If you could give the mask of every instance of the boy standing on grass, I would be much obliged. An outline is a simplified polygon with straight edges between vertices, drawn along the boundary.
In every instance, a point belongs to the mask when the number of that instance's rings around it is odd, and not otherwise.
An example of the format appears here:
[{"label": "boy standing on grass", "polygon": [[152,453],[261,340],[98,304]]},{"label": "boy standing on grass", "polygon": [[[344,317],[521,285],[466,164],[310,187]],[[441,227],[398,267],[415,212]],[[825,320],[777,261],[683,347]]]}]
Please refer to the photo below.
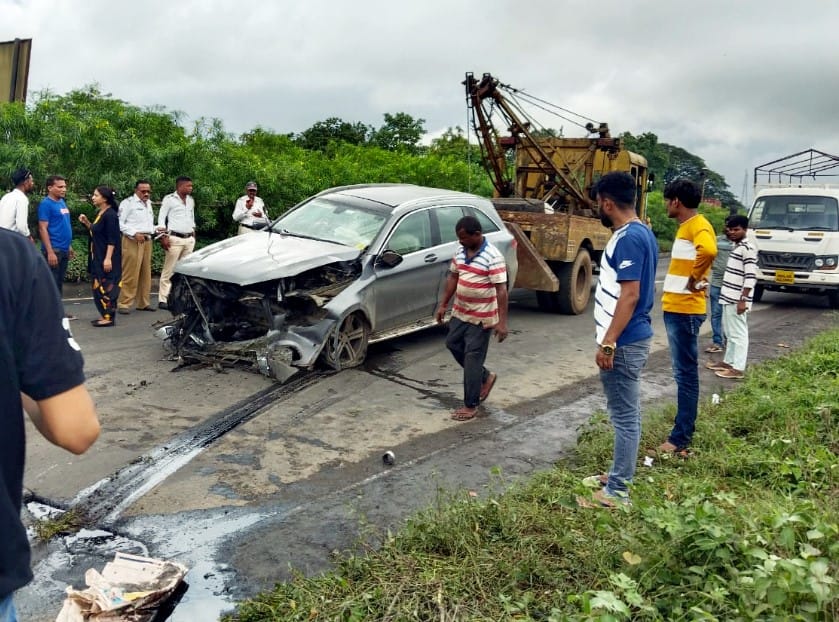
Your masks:
[{"label": "boy standing on grass", "polygon": [[727,217],[725,225],[725,234],[734,245],[731,251],[727,262],[720,294],[720,303],[722,310],[723,329],[727,338],[727,344],[723,363],[708,363],[706,367],[715,371],[718,377],[732,379],[743,379],[745,371],[749,345],[748,324],[748,313],[751,307],[754,287],[756,283],[756,248],[746,237],[748,226],[747,216],[737,214]]}]

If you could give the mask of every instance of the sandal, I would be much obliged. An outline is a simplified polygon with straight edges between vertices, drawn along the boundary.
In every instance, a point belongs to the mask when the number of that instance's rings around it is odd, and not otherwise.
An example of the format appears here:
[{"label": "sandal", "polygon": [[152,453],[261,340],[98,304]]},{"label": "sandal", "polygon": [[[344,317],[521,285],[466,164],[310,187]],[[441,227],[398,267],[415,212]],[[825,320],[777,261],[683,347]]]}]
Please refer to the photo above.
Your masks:
[{"label": "sandal", "polygon": [[719,362],[709,361],[705,366],[706,369],[714,371],[718,371],[730,369],[730,365],[724,362]]},{"label": "sandal", "polygon": [[716,371],[716,376],[721,378],[734,379],[741,379],[745,378],[744,372],[738,370],[731,367],[729,367],[724,369]]},{"label": "sandal", "polygon": [[485,383],[482,385],[479,397],[480,402],[485,401],[488,397],[497,379],[497,374],[490,372]]},{"label": "sandal", "polygon": [[451,415],[451,419],[462,422],[471,420],[477,418],[478,409],[476,408],[461,407],[454,411]]},{"label": "sandal", "polygon": [[724,350],[721,345],[717,344],[713,344],[705,349],[704,352],[707,353],[720,353],[724,351]]}]

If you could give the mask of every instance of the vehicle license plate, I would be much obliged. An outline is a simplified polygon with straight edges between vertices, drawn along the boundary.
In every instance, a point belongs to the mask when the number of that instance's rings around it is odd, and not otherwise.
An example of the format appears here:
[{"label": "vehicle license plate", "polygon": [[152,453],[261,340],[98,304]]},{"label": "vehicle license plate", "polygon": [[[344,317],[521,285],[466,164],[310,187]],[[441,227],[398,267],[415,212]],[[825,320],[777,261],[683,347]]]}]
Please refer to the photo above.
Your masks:
[{"label": "vehicle license plate", "polygon": [[777,283],[788,284],[794,284],[794,272],[785,270],[777,270],[775,274],[775,280]]}]

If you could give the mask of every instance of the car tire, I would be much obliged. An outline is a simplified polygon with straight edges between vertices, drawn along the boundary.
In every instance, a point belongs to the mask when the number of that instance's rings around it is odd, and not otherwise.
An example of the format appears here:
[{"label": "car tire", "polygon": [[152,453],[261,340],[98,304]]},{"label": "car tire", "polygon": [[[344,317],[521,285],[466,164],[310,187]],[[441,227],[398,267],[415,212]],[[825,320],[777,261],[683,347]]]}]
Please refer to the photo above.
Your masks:
[{"label": "car tire", "polygon": [[370,330],[368,322],[360,312],[348,314],[331,332],[322,351],[322,358],[325,364],[338,371],[349,368],[355,367],[363,363],[365,359],[369,340]]}]

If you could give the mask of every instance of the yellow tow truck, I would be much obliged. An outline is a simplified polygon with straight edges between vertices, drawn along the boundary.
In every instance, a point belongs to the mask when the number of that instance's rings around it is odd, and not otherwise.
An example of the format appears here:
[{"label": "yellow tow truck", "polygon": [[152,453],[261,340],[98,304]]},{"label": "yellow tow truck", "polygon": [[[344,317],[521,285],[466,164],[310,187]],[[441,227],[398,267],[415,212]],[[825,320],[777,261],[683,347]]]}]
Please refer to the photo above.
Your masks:
[{"label": "yellow tow truck", "polygon": [[[526,117],[521,100],[545,108],[551,104],[504,84],[488,73],[479,78],[468,72],[464,82],[472,126],[479,140],[484,165],[493,182],[495,207],[518,243],[517,251],[519,266],[515,287],[536,290],[539,307],[551,312],[567,314],[581,314],[588,306],[593,280],[593,265],[597,263],[612,232],[602,225],[592,188],[602,175],[612,171],[624,171],[633,176],[637,184],[636,212],[645,221],[646,193],[649,182],[646,158],[625,149],[621,139],[611,137],[607,123],[588,122],[583,126],[590,136],[579,139],[536,134],[533,121]],[[577,114],[561,108],[567,114]]]}]

